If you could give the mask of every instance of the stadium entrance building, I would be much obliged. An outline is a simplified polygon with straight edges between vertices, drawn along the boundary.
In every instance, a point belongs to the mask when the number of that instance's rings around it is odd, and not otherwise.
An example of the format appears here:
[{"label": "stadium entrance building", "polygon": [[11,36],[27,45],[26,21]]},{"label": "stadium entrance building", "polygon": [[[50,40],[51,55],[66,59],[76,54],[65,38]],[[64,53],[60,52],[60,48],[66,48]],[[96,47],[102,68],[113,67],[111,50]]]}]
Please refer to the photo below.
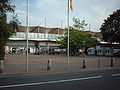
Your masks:
[{"label": "stadium entrance building", "polygon": [[[29,43],[29,53],[47,53],[52,50],[58,48],[59,45],[56,42],[58,37],[63,36],[68,32],[64,29],[58,28],[48,28],[36,26],[32,26],[34,27],[29,27],[28,39]],[[27,27],[23,26],[19,26],[16,30],[16,33],[8,39],[10,40],[8,41],[6,46],[5,47],[5,52],[8,53],[25,53],[26,51],[26,33]]]}]

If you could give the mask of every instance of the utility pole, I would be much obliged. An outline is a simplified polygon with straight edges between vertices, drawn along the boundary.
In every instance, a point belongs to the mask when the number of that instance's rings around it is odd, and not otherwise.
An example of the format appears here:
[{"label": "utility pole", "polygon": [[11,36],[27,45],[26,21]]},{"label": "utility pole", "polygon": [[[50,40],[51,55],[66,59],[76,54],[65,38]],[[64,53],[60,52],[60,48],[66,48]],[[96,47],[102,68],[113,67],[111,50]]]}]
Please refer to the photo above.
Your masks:
[{"label": "utility pole", "polygon": [[63,20],[61,20],[61,28],[63,28]]},{"label": "utility pole", "polygon": [[45,19],[45,29],[46,27],[46,17]]},{"label": "utility pole", "polygon": [[39,25],[38,27],[38,31],[37,38],[39,38]]},{"label": "utility pole", "polygon": [[91,24],[89,24],[89,33],[90,35],[91,28]]},{"label": "utility pole", "polygon": [[[45,19],[45,30],[46,28],[46,17]],[[46,35],[44,33],[44,38],[46,38]]]}]

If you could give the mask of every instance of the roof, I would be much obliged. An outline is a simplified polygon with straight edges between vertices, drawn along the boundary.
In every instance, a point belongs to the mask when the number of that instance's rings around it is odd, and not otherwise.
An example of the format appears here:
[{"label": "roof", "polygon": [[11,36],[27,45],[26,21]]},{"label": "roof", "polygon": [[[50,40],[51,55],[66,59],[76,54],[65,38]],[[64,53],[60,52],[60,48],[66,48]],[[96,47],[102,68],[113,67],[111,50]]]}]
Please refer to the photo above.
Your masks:
[{"label": "roof", "polygon": [[[67,30],[59,28],[47,28],[39,26],[30,26],[29,29],[29,33],[39,33],[52,34],[66,34],[67,32]],[[17,27],[16,32],[26,32],[27,28],[26,26],[18,26],[18,29]]]},{"label": "roof", "polygon": [[109,47],[116,48],[120,48],[120,44],[116,44],[115,42],[115,44],[103,43],[101,43],[97,44],[103,47]]}]

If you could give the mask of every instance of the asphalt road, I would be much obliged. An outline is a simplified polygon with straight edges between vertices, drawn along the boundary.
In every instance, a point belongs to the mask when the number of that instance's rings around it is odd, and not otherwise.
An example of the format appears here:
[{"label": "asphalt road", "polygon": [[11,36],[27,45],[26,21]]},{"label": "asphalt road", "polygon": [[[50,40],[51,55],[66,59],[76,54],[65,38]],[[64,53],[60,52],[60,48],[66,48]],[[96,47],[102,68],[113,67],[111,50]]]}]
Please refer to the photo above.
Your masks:
[{"label": "asphalt road", "polygon": [[56,73],[38,74],[26,75],[8,76],[0,76],[0,90],[120,90],[120,69],[111,69],[107,70],[98,70],[90,71],[76,72]]}]

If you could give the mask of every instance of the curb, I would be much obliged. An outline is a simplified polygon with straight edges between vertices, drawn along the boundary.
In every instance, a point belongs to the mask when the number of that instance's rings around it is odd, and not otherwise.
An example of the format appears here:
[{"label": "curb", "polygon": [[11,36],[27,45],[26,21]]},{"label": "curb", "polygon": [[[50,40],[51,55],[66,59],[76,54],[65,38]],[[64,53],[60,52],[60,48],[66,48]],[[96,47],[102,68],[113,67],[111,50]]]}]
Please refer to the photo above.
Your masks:
[{"label": "curb", "polygon": [[72,69],[58,70],[52,70],[46,71],[48,70],[44,71],[40,71],[32,72],[28,72],[14,73],[1,73],[0,76],[10,76],[23,75],[37,74],[42,74],[55,73],[64,73],[77,72],[88,71],[101,70],[115,69],[120,69],[120,67],[102,67],[100,68],[93,68],[79,69]]}]

